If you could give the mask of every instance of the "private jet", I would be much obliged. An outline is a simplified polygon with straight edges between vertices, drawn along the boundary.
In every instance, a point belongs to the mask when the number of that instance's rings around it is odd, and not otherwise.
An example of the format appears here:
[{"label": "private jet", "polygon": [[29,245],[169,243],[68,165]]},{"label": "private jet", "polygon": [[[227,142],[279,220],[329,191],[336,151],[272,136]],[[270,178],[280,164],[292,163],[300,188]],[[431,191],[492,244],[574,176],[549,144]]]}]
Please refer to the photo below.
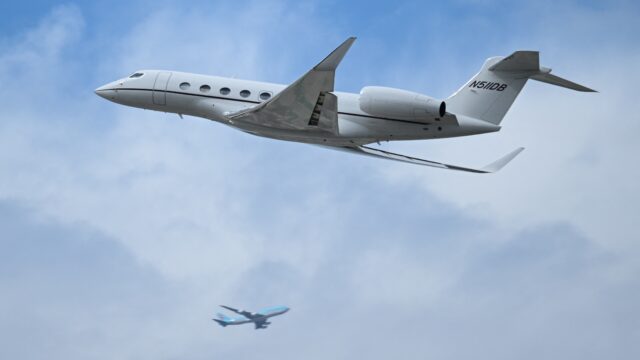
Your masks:
[{"label": "private jet", "polygon": [[475,135],[500,131],[501,122],[525,84],[530,79],[583,92],[596,92],[591,89],[551,74],[551,69],[540,65],[538,51],[517,51],[506,57],[492,57],[486,60],[478,73],[447,99],[442,100],[406,90],[376,86],[365,86],[359,94],[338,92],[334,90],[335,72],[342,59],[355,41],[353,37],[348,39],[323,60],[289,86],[277,84],[162,70],[140,70],[127,77],[107,84],[96,89],[96,94],[115,103],[139,108],[204,118],[233,127],[250,134],[281,140],[312,144],[364,155],[439,168],[476,173],[492,173],[501,169],[524,149],[519,148],[484,167],[463,167],[390,152],[370,145],[384,141],[435,139]]}]

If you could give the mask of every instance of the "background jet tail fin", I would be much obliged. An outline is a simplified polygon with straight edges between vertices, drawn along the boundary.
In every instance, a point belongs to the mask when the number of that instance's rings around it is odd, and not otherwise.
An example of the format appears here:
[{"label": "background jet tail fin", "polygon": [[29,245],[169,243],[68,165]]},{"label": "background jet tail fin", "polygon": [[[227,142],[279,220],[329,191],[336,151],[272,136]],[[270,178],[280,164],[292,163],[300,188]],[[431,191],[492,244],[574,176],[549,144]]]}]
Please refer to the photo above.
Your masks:
[{"label": "background jet tail fin", "polygon": [[225,327],[231,323],[233,319],[221,313],[217,313],[216,316],[218,317],[211,320],[213,320],[220,325],[224,327]]},{"label": "background jet tail fin", "polygon": [[214,321],[223,327],[225,327],[229,324],[225,322],[225,321],[217,319],[213,319]]}]

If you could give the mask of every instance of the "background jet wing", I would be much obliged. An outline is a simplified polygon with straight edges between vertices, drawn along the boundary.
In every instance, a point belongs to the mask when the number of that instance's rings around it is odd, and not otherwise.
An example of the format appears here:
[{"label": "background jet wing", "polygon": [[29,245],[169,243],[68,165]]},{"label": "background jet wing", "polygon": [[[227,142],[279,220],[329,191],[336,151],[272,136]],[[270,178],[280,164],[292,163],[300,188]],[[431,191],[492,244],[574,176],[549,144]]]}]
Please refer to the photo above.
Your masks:
[{"label": "background jet wing", "polygon": [[254,322],[255,326],[255,329],[266,329],[270,323],[269,321],[268,323],[266,319],[261,319],[263,320],[258,320]]},{"label": "background jet wing", "polygon": [[252,319],[256,316],[251,312],[243,310],[239,310],[228,306],[222,305],[220,305],[221,307],[240,315],[241,315],[247,318],[248,319]]},{"label": "background jet wing", "polygon": [[365,146],[353,146],[351,147],[333,147],[331,148],[353,152],[358,154],[405,162],[420,165],[452,170],[456,170],[461,171],[477,173],[490,173],[497,172],[519,154],[524,148],[519,148],[488,165],[480,169],[464,167],[448,164],[427,160],[390,152]]},{"label": "background jet wing", "polygon": [[355,40],[352,36],[337,48],[321,62],[300,78],[271,99],[255,107],[228,115],[229,119],[248,122],[259,125],[284,129],[316,131],[328,131],[337,134],[337,97],[331,93],[334,89],[335,70]]}]

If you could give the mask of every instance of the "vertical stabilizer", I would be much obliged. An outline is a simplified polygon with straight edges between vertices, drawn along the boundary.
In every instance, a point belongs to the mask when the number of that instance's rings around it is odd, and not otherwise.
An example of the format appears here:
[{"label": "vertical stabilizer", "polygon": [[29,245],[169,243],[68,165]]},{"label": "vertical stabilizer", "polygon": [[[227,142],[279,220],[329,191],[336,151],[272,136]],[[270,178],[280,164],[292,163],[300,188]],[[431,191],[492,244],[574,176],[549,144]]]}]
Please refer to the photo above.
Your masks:
[{"label": "vertical stabilizer", "polygon": [[454,114],[463,115],[482,120],[499,125],[507,112],[526,83],[529,78],[555,85],[564,87],[579,91],[594,91],[583,86],[550,74],[551,69],[539,66],[539,53],[535,51],[517,51],[506,57],[493,57],[486,60],[480,71],[462,87],[446,100],[447,111]]},{"label": "vertical stabilizer", "polygon": [[505,72],[490,70],[506,58],[500,57],[494,57],[486,60],[479,73],[478,73],[446,101],[448,111],[454,114],[464,115],[499,125],[505,115],[528,80],[528,75],[524,74],[513,74],[510,72]]}]

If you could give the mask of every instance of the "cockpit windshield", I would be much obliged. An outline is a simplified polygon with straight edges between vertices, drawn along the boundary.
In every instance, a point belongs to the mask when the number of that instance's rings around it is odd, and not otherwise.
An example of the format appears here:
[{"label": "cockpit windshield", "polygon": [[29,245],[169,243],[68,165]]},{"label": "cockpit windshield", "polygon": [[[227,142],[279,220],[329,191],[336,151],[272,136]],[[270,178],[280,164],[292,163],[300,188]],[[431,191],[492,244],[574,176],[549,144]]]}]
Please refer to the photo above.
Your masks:
[{"label": "cockpit windshield", "polygon": [[131,78],[139,78],[143,76],[145,74],[143,73],[142,73],[139,72],[135,73],[128,77]]}]

